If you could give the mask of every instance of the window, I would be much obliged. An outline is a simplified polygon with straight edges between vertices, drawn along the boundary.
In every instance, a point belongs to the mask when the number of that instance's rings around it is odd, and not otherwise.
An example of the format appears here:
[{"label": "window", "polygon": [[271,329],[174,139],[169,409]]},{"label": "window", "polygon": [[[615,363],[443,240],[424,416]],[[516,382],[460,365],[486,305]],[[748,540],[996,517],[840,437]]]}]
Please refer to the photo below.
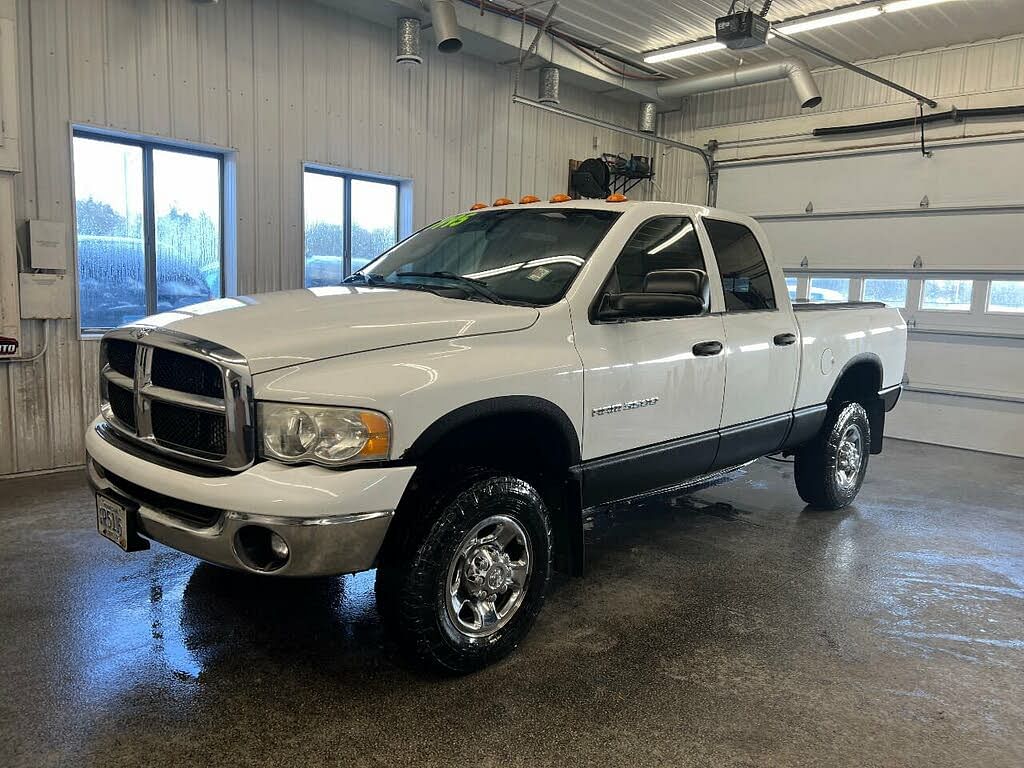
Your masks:
[{"label": "window", "polygon": [[969,280],[924,280],[922,288],[921,309],[926,310],[941,310],[967,312],[971,309],[973,281]]},{"label": "window", "polygon": [[889,307],[902,308],[906,306],[908,286],[908,281],[904,279],[874,279],[870,278],[863,281],[863,301],[883,302]]},{"label": "window", "polygon": [[727,311],[774,310],[776,306],[770,272],[759,244],[751,231],[745,226],[730,222],[705,219],[704,222],[713,246],[720,271]]},{"label": "window", "polygon": [[798,278],[790,277],[786,278],[787,291],[791,301],[797,299],[798,285]]},{"label": "window", "polygon": [[990,285],[987,306],[987,312],[1010,313],[1024,313],[1024,281],[992,281]]},{"label": "window", "polygon": [[441,220],[415,234],[349,277],[345,282],[425,289],[451,298],[545,306],[561,299],[584,263],[618,217],[619,212],[566,208],[555,209],[531,208],[511,210],[489,210],[459,214]]},{"label": "window", "polygon": [[810,278],[808,297],[810,301],[815,303],[844,302],[849,300],[850,278]]},{"label": "window", "polygon": [[75,131],[73,139],[75,203],[81,328],[86,331],[102,331],[150,315],[222,296],[222,157],[216,154],[177,148],[139,140],[116,138]]},{"label": "window", "polygon": [[643,293],[646,275],[654,271],[672,269],[696,269],[706,273],[706,267],[696,232],[691,221],[682,217],[664,217],[645,222],[634,233],[624,247],[616,262],[606,290],[615,293]]},{"label": "window", "polygon": [[348,275],[360,269],[396,243],[398,238],[399,184],[393,181],[369,179],[338,172],[306,168],[303,175],[305,287],[337,285]]}]

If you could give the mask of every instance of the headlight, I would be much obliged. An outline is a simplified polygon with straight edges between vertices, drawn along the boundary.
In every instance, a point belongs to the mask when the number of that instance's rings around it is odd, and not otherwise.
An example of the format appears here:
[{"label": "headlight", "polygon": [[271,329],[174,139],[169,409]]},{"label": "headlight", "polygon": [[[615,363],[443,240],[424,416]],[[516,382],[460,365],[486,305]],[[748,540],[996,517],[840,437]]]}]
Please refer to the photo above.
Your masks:
[{"label": "headlight", "polygon": [[357,409],[321,406],[310,406],[260,402],[258,406],[258,422],[263,456],[287,463],[302,463],[309,462],[330,466],[361,462],[389,459],[391,427],[389,419],[379,412]]}]

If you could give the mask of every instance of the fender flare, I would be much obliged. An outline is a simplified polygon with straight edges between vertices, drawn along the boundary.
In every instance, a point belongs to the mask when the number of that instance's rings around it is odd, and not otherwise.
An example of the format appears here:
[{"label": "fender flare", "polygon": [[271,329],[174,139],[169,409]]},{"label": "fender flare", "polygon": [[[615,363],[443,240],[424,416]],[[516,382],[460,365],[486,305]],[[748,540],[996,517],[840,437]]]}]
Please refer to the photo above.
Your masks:
[{"label": "fender flare", "polygon": [[452,431],[479,419],[497,416],[540,415],[555,424],[567,444],[569,465],[574,466],[580,463],[581,450],[579,436],[570,418],[561,407],[544,398],[525,395],[512,395],[485,399],[461,406],[437,419],[418,436],[401,457],[403,461],[416,462],[424,456]]},{"label": "fender flare", "polygon": [[865,363],[869,363],[877,368],[879,376],[879,387],[882,386],[884,371],[883,365],[881,360],[876,353],[864,352],[856,355],[846,362],[836,378],[829,392],[826,402],[831,403],[838,387],[849,370],[856,365]]}]

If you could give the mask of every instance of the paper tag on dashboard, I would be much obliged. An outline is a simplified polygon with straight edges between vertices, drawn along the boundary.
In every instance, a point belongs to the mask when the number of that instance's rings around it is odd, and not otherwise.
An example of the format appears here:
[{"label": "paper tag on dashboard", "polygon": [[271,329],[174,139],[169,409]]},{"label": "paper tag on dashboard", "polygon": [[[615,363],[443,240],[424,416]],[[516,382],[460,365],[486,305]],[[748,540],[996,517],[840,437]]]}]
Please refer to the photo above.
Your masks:
[{"label": "paper tag on dashboard", "polygon": [[536,267],[527,277],[531,280],[537,282],[542,280],[551,273],[551,270],[544,267]]}]

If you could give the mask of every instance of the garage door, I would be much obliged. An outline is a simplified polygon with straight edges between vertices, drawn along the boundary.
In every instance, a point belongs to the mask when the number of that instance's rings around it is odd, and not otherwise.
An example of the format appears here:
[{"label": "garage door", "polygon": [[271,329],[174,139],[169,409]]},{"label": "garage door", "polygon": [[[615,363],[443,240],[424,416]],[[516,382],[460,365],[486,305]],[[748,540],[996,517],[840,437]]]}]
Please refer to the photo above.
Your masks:
[{"label": "garage door", "polygon": [[1024,174],[1024,139],[942,142],[928,146],[931,156],[923,156],[919,147],[871,149],[722,163],[718,205],[751,214],[765,226],[777,258],[787,272],[792,295],[812,300],[881,299],[902,308],[910,329],[907,395],[887,424],[887,435],[1024,457]]}]

